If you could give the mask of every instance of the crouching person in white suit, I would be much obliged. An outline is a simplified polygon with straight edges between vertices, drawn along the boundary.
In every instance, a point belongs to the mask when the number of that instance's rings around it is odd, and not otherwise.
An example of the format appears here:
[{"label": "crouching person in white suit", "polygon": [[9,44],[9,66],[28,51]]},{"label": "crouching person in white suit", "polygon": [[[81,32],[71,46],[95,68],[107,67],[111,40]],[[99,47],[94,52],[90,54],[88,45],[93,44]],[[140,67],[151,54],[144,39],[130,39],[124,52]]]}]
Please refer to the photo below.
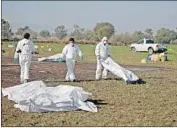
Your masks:
[{"label": "crouching person in white suit", "polygon": [[77,47],[79,46],[75,44],[74,38],[70,38],[69,40],[69,44],[68,44],[64,47],[62,52],[62,56],[66,58],[66,60],[67,70],[68,70],[65,78],[67,82],[68,81],[75,81],[76,77],[75,79],[75,75],[74,71],[76,59],[77,55],[79,55],[81,60],[83,60],[83,56],[81,51],[79,47]]},{"label": "crouching person in white suit", "polygon": [[102,41],[101,42],[97,44],[95,51],[95,54],[97,58],[97,63],[96,76],[96,80],[100,80],[102,76],[103,79],[107,79],[107,76],[108,70],[104,68],[104,70],[102,65],[101,63],[107,59],[109,56],[110,58],[110,48],[108,44],[108,40],[107,37],[103,37]]},{"label": "crouching person in white suit", "polygon": [[24,35],[24,39],[20,40],[17,45],[15,52],[14,58],[13,61],[14,63],[18,63],[18,59],[19,57],[19,62],[21,70],[20,79],[21,77],[21,83],[25,83],[28,82],[29,78],[29,69],[31,64],[32,54],[38,54],[35,50],[33,42],[30,39],[29,41],[30,35],[29,33],[25,33]]}]

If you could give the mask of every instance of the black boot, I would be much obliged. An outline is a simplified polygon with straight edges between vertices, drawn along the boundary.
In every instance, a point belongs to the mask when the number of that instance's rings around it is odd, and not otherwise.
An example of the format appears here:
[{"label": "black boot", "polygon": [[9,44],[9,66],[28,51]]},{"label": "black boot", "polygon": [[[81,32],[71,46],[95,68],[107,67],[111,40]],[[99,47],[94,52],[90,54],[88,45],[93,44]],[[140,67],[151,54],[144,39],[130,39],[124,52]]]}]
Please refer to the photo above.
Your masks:
[{"label": "black boot", "polygon": [[127,85],[131,84],[131,82],[127,80],[126,83]]}]

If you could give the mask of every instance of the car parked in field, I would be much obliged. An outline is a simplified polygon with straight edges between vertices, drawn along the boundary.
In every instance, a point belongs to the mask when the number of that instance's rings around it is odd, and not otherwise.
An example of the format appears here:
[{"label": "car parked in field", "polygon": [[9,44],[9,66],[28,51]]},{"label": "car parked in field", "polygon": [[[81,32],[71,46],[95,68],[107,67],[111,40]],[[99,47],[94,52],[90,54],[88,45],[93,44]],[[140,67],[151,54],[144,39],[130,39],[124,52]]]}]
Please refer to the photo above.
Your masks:
[{"label": "car parked in field", "polygon": [[150,39],[142,39],[140,40],[136,43],[130,45],[132,46],[130,46],[132,51],[134,52],[141,51],[147,51],[150,53],[148,54],[153,54],[155,52],[163,52],[167,51],[167,45],[164,45],[156,43],[152,40]]}]

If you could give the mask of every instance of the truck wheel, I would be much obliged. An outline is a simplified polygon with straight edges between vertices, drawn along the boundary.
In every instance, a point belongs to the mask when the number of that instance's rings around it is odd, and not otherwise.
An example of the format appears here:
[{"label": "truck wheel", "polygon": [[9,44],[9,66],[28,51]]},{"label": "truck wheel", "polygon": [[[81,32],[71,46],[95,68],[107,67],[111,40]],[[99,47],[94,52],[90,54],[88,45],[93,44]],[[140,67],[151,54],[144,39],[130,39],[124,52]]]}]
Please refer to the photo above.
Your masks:
[{"label": "truck wheel", "polygon": [[131,50],[132,52],[136,52],[136,48],[134,47],[132,47]]},{"label": "truck wheel", "polygon": [[153,54],[154,51],[153,48],[149,48],[148,50],[149,54]]}]

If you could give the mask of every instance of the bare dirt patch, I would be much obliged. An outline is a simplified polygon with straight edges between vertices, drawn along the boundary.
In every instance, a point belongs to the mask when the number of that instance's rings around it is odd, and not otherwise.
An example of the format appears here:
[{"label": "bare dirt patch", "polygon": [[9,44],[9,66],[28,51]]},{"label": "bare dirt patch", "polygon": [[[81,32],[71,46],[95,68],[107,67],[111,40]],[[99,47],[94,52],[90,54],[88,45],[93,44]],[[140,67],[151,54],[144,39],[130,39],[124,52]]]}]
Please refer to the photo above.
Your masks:
[{"label": "bare dirt patch", "polygon": [[[30,81],[39,80],[41,80],[49,82],[54,82],[65,81],[65,77],[67,70],[66,64],[65,63],[43,62],[37,62],[37,61],[34,57],[30,70]],[[3,56],[2,59],[2,87],[9,87],[18,84],[20,84],[20,66],[12,62],[12,58],[8,58]],[[76,63],[75,71],[77,80],[80,81],[93,81],[95,80],[95,76],[96,64],[90,63],[83,63],[77,62],[79,63]],[[154,67],[136,66],[128,65],[126,65],[123,67],[133,70],[141,71],[162,70],[163,68]],[[111,73],[108,73],[110,79],[116,79],[117,77]]]}]

